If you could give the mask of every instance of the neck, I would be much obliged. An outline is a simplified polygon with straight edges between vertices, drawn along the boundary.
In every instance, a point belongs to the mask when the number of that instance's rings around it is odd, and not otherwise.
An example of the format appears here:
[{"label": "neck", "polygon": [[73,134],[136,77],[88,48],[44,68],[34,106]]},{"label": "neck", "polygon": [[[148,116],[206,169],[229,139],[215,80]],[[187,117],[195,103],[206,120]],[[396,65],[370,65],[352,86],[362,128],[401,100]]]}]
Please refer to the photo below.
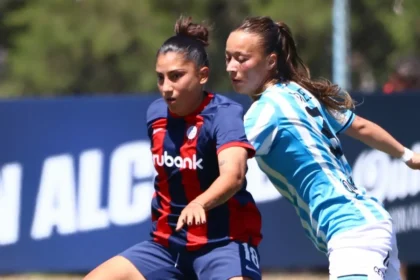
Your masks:
[{"label": "neck", "polygon": [[276,79],[272,79],[272,80],[264,84],[263,88],[262,89],[263,91],[261,92],[263,92],[269,88],[270,87],[278,83],[278,80]]},{"label": "neck", "polygon": [[260,95],[268,88],[276,84],[277,82],[278,84],[278,79],[271,79],[271,80],[264,82],[258,89],[254,94],[255,95]]},{"label": "neck", "polygon": [[193,103],[191,105],[192,110],[187,110],[189,111],[178,115],[182,117],[187,116],[191,114],[197,110],[199,108],[203,101],[205,97],[205,94],[202,90],[202,93],[198,99]]},{"label": "neck", "polygon": [[189,114],[193,113],[195,111],[200,107],[203,102],[205,97],[205,94],[202,90],[201,94],[202,93],[198,99],[196,101],[192,107],[193,108],[195,108],[190,112],[189,113]]}]

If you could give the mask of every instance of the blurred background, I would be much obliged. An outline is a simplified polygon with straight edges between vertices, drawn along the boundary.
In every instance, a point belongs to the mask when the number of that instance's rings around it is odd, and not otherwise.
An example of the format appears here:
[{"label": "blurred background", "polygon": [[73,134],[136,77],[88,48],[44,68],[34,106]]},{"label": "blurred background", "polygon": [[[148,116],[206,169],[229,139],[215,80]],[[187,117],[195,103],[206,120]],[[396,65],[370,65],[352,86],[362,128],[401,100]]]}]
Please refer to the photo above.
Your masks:
[{"label": "blurred background", "polygon": [[[211,76],[208,86],[210,90],[228,95],[248,108],[250,102],[246,97],[234,95],[225,70],[224,51],[227,35],[248,15],[266,15],[285,22],[291,27],[301,56],[310,67],[312,76],[330,79],[349,91],[358,104],[355,112],[379,123],[407,146],[420,153],[420,0],[414,0],[181,0],[0,0],[0,279],[76,279],[103,261],[131,245],[148,238],[153,171],[145,127],[145,112],[149,104],[158,97],[155,72],[155,54],[165,39],[173,35],[174,23],[181,14],[191,16],[196,21],[204,21],[213,26],[210,45]],[[342,139],[345,152],[354,169],[355,181],[366,188],[384,202],[396,221],[403,279],[420,279],[420,172],[409,171],[402,163],[344,137]],[[265,279],[328,279],[328,266],[325,256],[318,252],[304,235],[293,209],[282,199],[259,171],[254,161],[250,161],[249,184],[264,218],[261,263]]]}]

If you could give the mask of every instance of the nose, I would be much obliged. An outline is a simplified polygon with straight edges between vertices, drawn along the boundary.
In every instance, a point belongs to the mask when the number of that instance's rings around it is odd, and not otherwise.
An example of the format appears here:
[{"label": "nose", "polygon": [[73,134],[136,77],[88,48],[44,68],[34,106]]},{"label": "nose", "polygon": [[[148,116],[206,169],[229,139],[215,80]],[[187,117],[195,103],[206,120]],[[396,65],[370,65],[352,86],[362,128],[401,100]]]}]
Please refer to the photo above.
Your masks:
[{"label": "nose", "polygon": [[234,59],[230,59],[227,63],[226,67],[226,71],[230,73],[235,72],[237,72],[238,66],[239,68],[239,63]]},{"label": "nose", "polygon": [[172,93],[173,89],[172,83],[167,79],[164,79],[164,80],[162,84],[162,92],[165,93]]}]

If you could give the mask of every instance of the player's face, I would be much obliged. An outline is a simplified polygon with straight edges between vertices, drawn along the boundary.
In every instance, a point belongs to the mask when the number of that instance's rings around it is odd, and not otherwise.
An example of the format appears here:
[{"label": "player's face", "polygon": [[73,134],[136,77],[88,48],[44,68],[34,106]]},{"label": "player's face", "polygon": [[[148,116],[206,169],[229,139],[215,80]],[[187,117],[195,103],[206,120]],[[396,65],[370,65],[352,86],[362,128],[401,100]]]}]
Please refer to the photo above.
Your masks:
[{"label": "player's face", "polygon": [[203,96],[202,87],[207,82],[209,71],[208,67],[203,67],[198,69],[194,62],[184,58],[184,54],[175,52],[169,52],[167,53],[158,55],[156,65],[157,81],[158,87],[170,110],[177,115],[184,116],[193,112],[201,103]]},{"label": "player's face", "polygon": [[242,31],[234,31],[229,36],[227,40],[225,56],[226,60],[226,69],[229,74],[234,90],[239,93],[246,94],[253,94],[261,92],[265,85],[270,80],[269,78],[275,65],[275,60],[273,66],[273,55],[266,55],[260,44],[261,37],[259,35]]}]

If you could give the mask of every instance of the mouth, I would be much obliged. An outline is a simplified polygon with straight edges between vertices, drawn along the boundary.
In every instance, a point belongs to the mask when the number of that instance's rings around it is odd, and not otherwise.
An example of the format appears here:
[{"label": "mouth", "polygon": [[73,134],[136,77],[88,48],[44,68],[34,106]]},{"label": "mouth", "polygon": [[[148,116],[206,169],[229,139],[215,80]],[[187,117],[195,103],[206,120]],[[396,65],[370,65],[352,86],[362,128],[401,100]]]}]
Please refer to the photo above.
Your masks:
[{"label": "mouth", "polygon": [[169,104],[171,104],[175,102],[177,100],[175,98],[169,97],[170,98],[165,98],[166,102]]},{"label": "mouth", "polygon": [[239,79],[231,78],[231,82],[234,84],[237,84],[243,82]]}]

